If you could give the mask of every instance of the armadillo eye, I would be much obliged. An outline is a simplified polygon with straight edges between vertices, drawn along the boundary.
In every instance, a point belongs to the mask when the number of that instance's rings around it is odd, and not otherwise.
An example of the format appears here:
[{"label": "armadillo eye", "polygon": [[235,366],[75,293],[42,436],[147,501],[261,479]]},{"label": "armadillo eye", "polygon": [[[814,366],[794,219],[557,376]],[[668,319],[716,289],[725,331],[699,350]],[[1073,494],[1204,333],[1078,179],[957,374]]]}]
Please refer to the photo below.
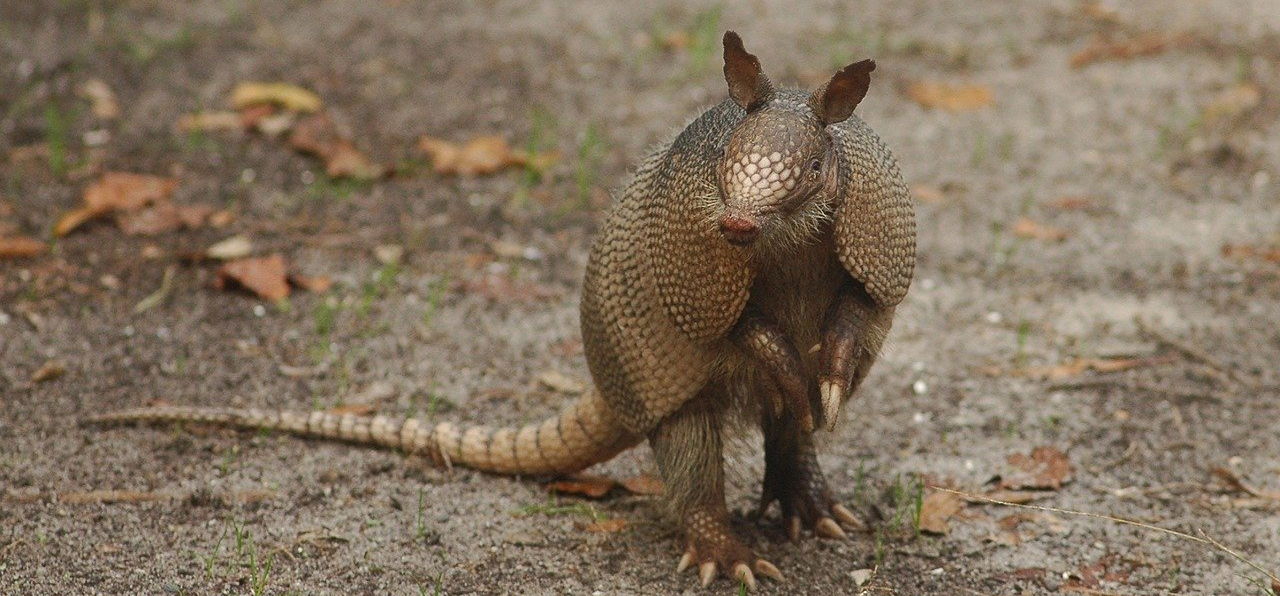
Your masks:
[{"label": "armadillo eye", "polygon": [[821,165],[822,165],[820,160],[815,159],[811,163],[811,167],[812,171],[816,172],[821,170]]}]

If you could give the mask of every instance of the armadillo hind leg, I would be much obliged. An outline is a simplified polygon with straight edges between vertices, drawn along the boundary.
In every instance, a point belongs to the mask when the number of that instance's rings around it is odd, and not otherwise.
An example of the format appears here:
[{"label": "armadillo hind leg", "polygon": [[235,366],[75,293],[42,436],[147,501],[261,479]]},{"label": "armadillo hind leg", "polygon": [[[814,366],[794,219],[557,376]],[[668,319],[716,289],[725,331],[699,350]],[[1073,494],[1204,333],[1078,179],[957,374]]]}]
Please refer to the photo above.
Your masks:
[{"label": "armadillo hind leg", "polygon": [[708,400],[696,398],[663,421],[649,435],[654,455],[665,485],[667,503],[682,525],[685,533],[685,549],[677,567],[677,573],[696,567],[701,584],[706,588],[719,574],[754,588],[756,574],[781,580],[781,574],[774,565],[754,555],[732,531],[724,498],[724,476],[720,421],[718,413],[704,405]]},{"label": "armadillo hind leg", "polygon": [[803,528],[807,528],[820,538],[845,538],[845,528],[860,529],[864,526],[851,511],[835,500],[818,463],[811,432],[801,429],[795,421],[762,416],[762,427],[764,438],[766,467],[758,516],[763,516],[774,501],[779,502],[783,524],[791,541],[799,540]]},{"label": "armadillo hind leg", "polygon": [[771,398],[765,405],[775,417],[789,415],[797,420],[803,428],[811,430],[815,427],[809,396],[809,384],[806,380],[800,353],[778,324],[756,309],[749,306],[731,332],[730,340],[766,371],[772,380],[776,390],[768,392]]}]

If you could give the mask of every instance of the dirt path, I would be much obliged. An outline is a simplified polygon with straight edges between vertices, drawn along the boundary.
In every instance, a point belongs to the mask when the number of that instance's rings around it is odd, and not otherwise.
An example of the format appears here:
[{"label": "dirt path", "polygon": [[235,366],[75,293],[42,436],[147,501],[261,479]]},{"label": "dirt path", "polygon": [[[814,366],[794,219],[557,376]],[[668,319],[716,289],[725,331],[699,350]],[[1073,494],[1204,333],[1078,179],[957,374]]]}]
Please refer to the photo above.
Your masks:
[{"label": "dirt path", "polygon": [[[920,200],[920,269],[884,357],[822,459],[837,492],[874,523],[847,542],[783,543],[776,525],[743,522],[747,535],[789,578],[764,593],[1033,594],[1266,594],[1261,573],[1204,544],[1104,520],[972,504],[951,518],[948,534],[916,534],[912,522],[926,481],[981,493],[1013,480],[1009,456],[1045,446],[1064,452],[1073,469],[1061,489],[1037,491],[1035,504],[1115,515],[1216,539],[1273,572],[1280,572],[1280,256],[1280,91],[1280,11],[1272,0],[1151,3],[1002,2],[706,3],[579,3],[232,2],[6,2],[0,9],[0,225],[40,238],[103,170],[177,177],[176,201],[230,210],[233,223],[149,237],[126,236],[106,222],[88,224],[33,259],[0,261],[0,593],[692,593],[693,577],[675,577],[676,538],[643,496],[550,502],[539,483],[438,470],[395,453],[206,428],[78,428],[84,414],[156,402],[305,409],[360,403],[386,413],[512,422],[544,417],[568,396],[535,380],[549,371],[586,379],[577,327],[577,293],[588,240],[608,195],[646,150],[724,94],[717,41],[724,28],[738,29],[774,79],[812,85],[849,60],[872,55],[880,66],[860,114],[891,144]],[[332,182],[317,162],[259,134],[174,132],[180,115],[224,107],[232,87],[245,80],[293,81],[319,93],[335,123],[375,160],[398,164],[402,176],[371,183]],[[234,234],[250,235],[260,253],[282,252],[299,271],[335,280],[327,294],[296,293],[284,307],[210,287],[216,266],[178,258]],[[541,181],[518,170],[472,179],[435,177],[412,145],[423,133],[458,141],[493,133],[563,154]],[[926,108],[908,96],[919,81],[976,85],[974,92],[943,91],[943,101],[994,101],[969,112]],[[750,510],[762,469],[753,439],[743,446],[730,506]],[[79,91],[94,78],[115,91],[120,117],[102,121]],[[652,468],[645,448],[594,470],[620,479]],[[1094,63],[1071,67],[1100,35],[1117,42]],[[166,300],[135,314],[175,265]],[[585,531],[592,518],[626,519],[623,532]],[[404,249],[398,265],[374,258],[380,244]],[[65,374],[32,384],[31,375],[53,361]]]}]

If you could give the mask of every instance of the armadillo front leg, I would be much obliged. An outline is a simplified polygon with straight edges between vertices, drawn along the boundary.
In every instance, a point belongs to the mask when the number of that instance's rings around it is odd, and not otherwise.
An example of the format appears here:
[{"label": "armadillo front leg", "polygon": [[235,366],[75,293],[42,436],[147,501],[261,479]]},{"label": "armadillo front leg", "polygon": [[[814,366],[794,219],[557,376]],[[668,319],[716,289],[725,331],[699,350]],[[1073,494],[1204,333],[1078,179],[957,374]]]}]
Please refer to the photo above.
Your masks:
[{"label": "armadillo front leg", "polygon": [[828,430],[834,430],[842,406],[863,381],[877,357],[892,320],[892,309],[877,308],[861,288],[846,283],[829,307],[823,323],[818,382],[820,406],[818,425]]},{"label": "armadillo front leg", "polygon": [[685,551],[677,567],[678,573],[697,565],[702,586],[706,587],[719,573],[735,579],[755,588],[755,573],[780,580],[781,575],[777,568],[766,560],[757,558],[741,541],[731,529],[724,497],[724,478],[720,419],[718,413],[706,405],[706,399],[696,398],[659,424],[649,437],[656,461],[666,487],[665,497],[675,516],[679,518],[685,533]]},{"label": "armadillo front leg", "polygon": [[810,385],[806,380],[799,352],[778,324],[750,305],[730,333],[729,339],[764,369],[777,390],[768,392],[771,398],[766,405],[774,417],[781,417],[789,413],[807,432],[814,430],[814,420],[810,403]]},{"label": "armadillo front leg", "polygon": [[802,526],[811,528],[817,536],[829,538],[842,538],[846,536],[840,524],[861,528],[859,520],[846,508],[835,500],[818,463],[811,432],[801,429],[795,421],[787,418],[780,419],[764,415],[762,423],[765,445],[766,470],[758,515],[762,517],[772,502],[779,501],[783,522],[792,541],[799,539]]}]

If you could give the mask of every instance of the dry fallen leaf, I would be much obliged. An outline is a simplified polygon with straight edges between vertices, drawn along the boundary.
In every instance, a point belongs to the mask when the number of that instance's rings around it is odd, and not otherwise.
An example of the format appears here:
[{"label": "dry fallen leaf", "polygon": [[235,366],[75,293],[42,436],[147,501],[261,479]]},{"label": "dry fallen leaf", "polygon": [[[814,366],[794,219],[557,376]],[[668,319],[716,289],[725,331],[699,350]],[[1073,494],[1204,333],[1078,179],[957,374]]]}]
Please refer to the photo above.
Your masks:
[{"label": "dry fallen leaf", "polygon": [[958,84],[939,82],[930,82],[922,81],[909,85],[906,92],[909,97],[926,108],[941,109],[953,112],[961,112],[977,110],[994,104],[994,95],[990,88],[982,85],[974,84]]},{"label": "dry fallen leaf", "polygon": [[267,257],[249,258],[228,262],[218,269],[215,287],[223,288],[238,285],[254,293],[264,299],[275,302],[286,298],[290,292],[286,277],[286,266],[284,258],[277,253]]},{"label": "dry fallen leaf", "polygon": [[78,90],[81,95],[91,102],[91,110],[95,117],[102,120],[109,120],[117,118],[120,114],[119,105],[113,92],[105,82],[99,79],[92,79],[81,84]]},{"label": "dry fallen leaf", "polygon": [[1008,463],[1014,468],[1014,472],[1004,477],[999,485],[1002,489],[1019,489],[1056,490],[1073,479],[1074,468],[1065,453],[1053,447],[1042,446],[1034,448],[1029,456],[1019,453],[1011,455],[1007,458]]},{"label": "dry fallen leaf", "polygon": [[603,519],[598,521],[582,524],[581,528],[586,531],[600,533],[615,533],[624,530],[627,526],[627,520],[620,518],[614,518],[610,519]]},{"label": "dry fallen leaf", "polygon": [[325,162],[326,174],[333,178],[345,177],[364,180],[375,179],[387,174],[387,168],[372,162],[347,139],[340,136],[333,122],[326,115],[320,114],[305,118],[296,124],[289,138],[289,144],[299,151],[317,156]]},{"label": "dry fallen leaf", "polygon": [[47,246],[44,242],[31,238],[23,236],[12,236],[10,237],[0,237],[0,259],[11,259],[32,257],[41,254],[47,250]]},{"label": "dry fallen leaf", "polygon": [[911,187],[911,191],[919,201],[929,204],[939,204],[945,201],[945,195],[941,189],[935,186],[925,185],[916,185]]},{"label": "dry fallen leaf", "polygon": [[1169,49],[1190,44],[1194,40],[1191,35],[1184,33],[1177,34],[1158,32],[1150,32],[1128,39],[1118,41],[1097,37],[1089,45],[1072,56],[1069,63],[1072,68],[1079,68],[1094,63],[1109,60],[1124,60],[1161,53]]},{"label": "dry fallen leaf", "polygon": [[571,394],[579,394],[583,392],[585,388],[584,383],[578,379],[555,370],[548,370],[541,373],[537,376],[537,381],[548,388],[562,393]]},{"label": "dry fallen leaf", "polygon": [[529,280],[513,280],[510,276],[492,273],[475,278],[464,280],[459,285],[462,290],[471,293],[499,302],[507,303],[514,302],[529,302],[554,297],[557,293],[552,289]]},{"label": "dry fallen leaf", "polygon": [[1227,244],[1222,247],[1221,251],[1224,257],[1233,258],[1257,258],[1271,262],[1280,263],[1280,247],[1263,247],[1248,245],[1239,245]]},{"label": "dry fallen leaf", "polygon": [[1012,227],[1013,234],[1019,237],[1024,238],[1051,241],[1061,241],[1066,239],[1069,234],[1067,230],[1039,223],[1026,217],[1021,217],[1016,221]]},{"label": "dry fallen leaf", "polygon": [[664,486],[662,480],[653,475],[649,474],[641,474],[621,480],[620,483],[626,490],[634,494],[641,495],[661,495],[664,491]]},{"label": "dry fallen leaf", "polygon": [[155,235],[173,231],[183,228],[199,228],[213,211],[211,207],[199,205],[178,205],[165,201],[135,211],[121,212],[117,214],[116,221],[120,230],[130,235]]},{"label": "dry fallen leaf", "polygon": [[1250,83],[1243,83],[1223,90],[1219,93],[1205,106],[1202,118],[1205,123],[1210,124],[1220,120],[1230,120],[1258,106],[1261,100],[1261,91],[1257,85]]},{"label": "dry fallen leaf", "polygon": [[452,142],[423,135],[419,140],[417,147],[431,159],[435,172],[441,175],[453,175],[476,176],[490,174],[510,166],[522,166],[538,171],[543,171],[558,159],[559,154],[555,152],[531,153],[524,151],[513,150],[503,137],[495,135],[479,136],[460,146]]},{"label": "dry fallen leaf", "polygon": [[568,478],[551,482],[547,486],[548,490],[555,493],[579,495],[594,499],[602,498],[617,486],[617,482],[607,477],[588,475],[576,475]]},{"label": "dry fallen leaf", "polygon": [[1090,211],[1097,208],[1097,203],[1094,199],[1085,196],[1067,195],[1053,200],[1048,203],[1051,207],[1065,211]]},{"label": "dry fallen leaf", "polygon": [[181,132],[236,130],[245,129],[245,123],[242,114],[229,111],[205,111],[181,116],[176,123],[176,128]]},{"label": "dry fallen leaf", "polygon": [[121,172],[107,172],[98,180],[88,186],[83,193],[84,206],[66,213],[59,219],[54,229],[55,235],[64,236],[88,221],[115,212],[135,211],[149,205],[161,202],[166,202],[177,186],[177,180],[170,178]]},{"label": "dry fallen leaf", "polygon": [[919,530],[936,534],[946,534],[949,530],[949,519],[964,507],[964,503],[958,495],[948,492],[931,492],[924,497],[919,514]]},{"label": "dry fallen leaf", "polygon": [[350,403],[333,407],[326,410],[327,413],[337,415],[343,415],[370,416],[377,412],[377,406],[369,403]]},{"label": "dry fallen leaf", "polygon": [[313,113],[319,110],[322,104],[321,98],[313,92],[298,86],[286,83],[245,82],[237,85],[233,90],[231,96],[231,104],[237,109],[241,109],[256,105],[265,104],[277,105],[289,110],[307,113]]},{"label": "dry fallen leaf", "polygon": [[308,276],[294,273],[288,275],[288,280],[291,285],[309,292],[316,293],[323,293],[327,291],[331,288],[333,283],[332,279],[326,276]]},{"label": "dry fallen leaf", "polygon": [[35,384],[56,379],[65,374],[66,369],[63,363],[56,361],[48,361],[38,369],[31,375],[31,382]]}]

